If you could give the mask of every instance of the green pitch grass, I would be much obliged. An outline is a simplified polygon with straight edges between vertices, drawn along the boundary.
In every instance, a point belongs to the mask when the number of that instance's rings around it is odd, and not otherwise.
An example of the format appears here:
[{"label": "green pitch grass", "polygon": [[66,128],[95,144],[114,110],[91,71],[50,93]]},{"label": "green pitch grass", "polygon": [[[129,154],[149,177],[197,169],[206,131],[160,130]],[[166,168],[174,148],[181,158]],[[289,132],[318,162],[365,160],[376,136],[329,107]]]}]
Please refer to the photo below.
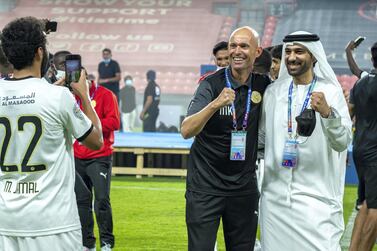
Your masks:
[{"label": "green pitch grass", "polygon": [[[160,251],[179,251],[187,250],[187,236],[185,222],[185,179],[177,178],[147,178],[137,179],[133,177],[118,177],[112,177],[111,202],[113,211],[114,231],[116,242],[115,251],[147,251],[151,250]],[[348,219],[354,207],[357,189],[356,187],[350,186],[345,188],[344,209],[344,214],[345,224],[347,224]],[[221,226],[218,235],[218,251],[225,251]],[[99,243],[97,238],[97,250],[99,250]],[[98,230],[96,229],[95,235],[98,236]],[[376,247],[372,250],[377,251]]]}]

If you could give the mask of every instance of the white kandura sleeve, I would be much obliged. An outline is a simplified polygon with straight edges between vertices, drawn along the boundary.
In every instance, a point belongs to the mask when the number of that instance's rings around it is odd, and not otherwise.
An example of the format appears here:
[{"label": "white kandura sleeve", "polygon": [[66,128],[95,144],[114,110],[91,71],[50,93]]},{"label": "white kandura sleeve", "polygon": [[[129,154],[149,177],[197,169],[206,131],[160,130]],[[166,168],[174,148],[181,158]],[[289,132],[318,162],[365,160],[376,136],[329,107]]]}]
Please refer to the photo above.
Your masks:
[{"label": "white kandura sleeve", "polygon": [[261,115],[259,120],[258,135],[258,149],[264,149],[265,145],[265,133],[266,121],[265,123],[266,117],[266,108],[267,102],[265,102],[266,97],[268,97],[268,92],[266,91],[263,98],[262,108],[261,111]]},{"label": "white kandura sleeve", "polygon": [[338,152],[341,152],[347,149],[347,146],[351,143],[352,137],[352,122],[349,113],[347,104],[343,94],[342,89],[337,87],[335,95],[327,100],[331,101],[330,106],[335,115],[335,118],[321,118],[321,123],[324,133],[328,139],[332,149]]}]

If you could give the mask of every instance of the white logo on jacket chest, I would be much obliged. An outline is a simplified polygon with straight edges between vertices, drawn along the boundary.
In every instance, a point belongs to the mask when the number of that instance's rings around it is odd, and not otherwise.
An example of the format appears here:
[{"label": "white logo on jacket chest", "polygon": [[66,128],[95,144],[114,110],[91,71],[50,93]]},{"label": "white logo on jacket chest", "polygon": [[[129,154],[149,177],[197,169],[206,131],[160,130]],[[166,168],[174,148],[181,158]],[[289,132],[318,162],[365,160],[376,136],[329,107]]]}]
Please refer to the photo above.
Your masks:
[{"label": "white logo on jacket chest", "polygon": [[100,172],[100,175],[104,177],[106,180],[107,178],[107,173]]},{"label": "white logo on jacket chest", "polygon": [[219,114],[221,116],[232,116],[232,110],[231,106],[226,106],[221,108],[220,107]]}]

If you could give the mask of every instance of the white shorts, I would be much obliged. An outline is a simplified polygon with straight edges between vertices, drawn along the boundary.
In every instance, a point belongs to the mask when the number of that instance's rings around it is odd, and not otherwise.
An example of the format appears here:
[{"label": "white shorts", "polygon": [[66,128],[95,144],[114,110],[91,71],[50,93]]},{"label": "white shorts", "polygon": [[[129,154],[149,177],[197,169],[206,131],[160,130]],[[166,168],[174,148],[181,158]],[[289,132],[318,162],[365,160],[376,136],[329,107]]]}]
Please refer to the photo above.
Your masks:
[{"label": "white shorts", "polygon": [[8,236],[0,235],[0,250],[13,251],[52,251],[50,250],[59,251],[79,251],[83,250],[81,230],[73,230],[75,231],[66,232],[58,234],[41,236],[31,237],[20,237]]}]

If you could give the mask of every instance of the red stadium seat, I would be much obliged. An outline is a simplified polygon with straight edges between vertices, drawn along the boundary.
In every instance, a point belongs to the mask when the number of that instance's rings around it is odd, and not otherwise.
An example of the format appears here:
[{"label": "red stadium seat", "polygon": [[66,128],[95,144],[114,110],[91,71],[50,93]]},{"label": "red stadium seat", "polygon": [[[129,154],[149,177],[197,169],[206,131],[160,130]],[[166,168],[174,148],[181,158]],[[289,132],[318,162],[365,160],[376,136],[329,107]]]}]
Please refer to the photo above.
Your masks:
[{"label": "red stadium seat", "polygon": [[274,16],[269,16],[265,19],[267,20],[265,21],[276,22],[276,17]]},{"label": "red stadium seat", "polygon": [[276,30],[268,27],[266,27],[264,31],[264,35],[266,35],[273,36],[273,35],[275,31]]},{"label": "red stadium seat", "polygon": [[275,29],[276,25],[276,23],[274,22],[267,22],[265,25],[265,27]]}]

